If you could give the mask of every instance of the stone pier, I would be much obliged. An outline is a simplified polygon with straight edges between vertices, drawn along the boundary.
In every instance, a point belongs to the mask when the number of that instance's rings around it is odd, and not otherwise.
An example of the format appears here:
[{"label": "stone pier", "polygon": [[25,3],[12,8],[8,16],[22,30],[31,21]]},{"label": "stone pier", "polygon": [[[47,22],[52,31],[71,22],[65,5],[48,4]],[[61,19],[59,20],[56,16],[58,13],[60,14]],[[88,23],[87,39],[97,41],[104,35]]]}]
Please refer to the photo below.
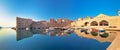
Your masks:
[{"label": "stone pier", "polygon": [[120,32],[117,32],[117,36],[116,37],[107,49],[108,50],[120,50]]}]

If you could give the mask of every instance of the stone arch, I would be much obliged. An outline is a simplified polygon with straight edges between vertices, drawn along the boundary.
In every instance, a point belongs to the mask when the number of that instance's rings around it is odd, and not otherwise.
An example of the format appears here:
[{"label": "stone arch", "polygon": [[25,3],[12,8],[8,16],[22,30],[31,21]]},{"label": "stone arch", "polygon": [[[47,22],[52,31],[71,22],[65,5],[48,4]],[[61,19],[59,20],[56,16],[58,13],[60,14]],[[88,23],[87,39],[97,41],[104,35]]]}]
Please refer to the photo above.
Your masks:
[{"label": "stone arch", "polygon": [[89,22],[85,22],[84,25],[87,26],[88,26]]},{"label": "stone arch", "polygon": [[100,26],[108,26],[109,24],[109,22],[105,20],[101,20],[103,21],[100,21],[99,25],[100,23]]},{"label": "stone arch", "polygon": [[98,22],[94,21],[92,21],[90,25],[93,26],[98,26]]}]

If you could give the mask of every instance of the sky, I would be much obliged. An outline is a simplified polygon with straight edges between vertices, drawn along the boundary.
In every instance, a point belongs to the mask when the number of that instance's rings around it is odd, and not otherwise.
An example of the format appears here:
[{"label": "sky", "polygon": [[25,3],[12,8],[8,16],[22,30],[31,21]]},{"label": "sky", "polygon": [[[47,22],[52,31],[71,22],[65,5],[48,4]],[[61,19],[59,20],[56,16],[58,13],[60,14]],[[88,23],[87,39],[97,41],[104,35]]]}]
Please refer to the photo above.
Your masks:
[{"label": "sky", "polygon": [[85,18],[87,16],[94,17],[100,14],[101,13],[111,16],[115,16],[118,15],[118,11],[120,8],[120,0],[0,0],[0,26],[6,27],[15,26],[16,26],[16,19],[17,15],[19,17],[26,18],[30,18],[36,21],[41,20],[49,20],[51,18],[56,18],[54,19],[63,18],[73,20],[77,20],[79,18]]}]

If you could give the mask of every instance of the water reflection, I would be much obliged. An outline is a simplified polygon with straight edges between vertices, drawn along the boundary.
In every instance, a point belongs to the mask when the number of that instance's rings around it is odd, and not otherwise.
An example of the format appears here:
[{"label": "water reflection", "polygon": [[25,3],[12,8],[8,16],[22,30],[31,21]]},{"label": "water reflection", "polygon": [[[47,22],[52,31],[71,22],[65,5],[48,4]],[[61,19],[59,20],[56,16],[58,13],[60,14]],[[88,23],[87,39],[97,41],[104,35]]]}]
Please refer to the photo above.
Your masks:
[{"label": "water reflection", "polygon": [[27,30],[19,30],[15,31],[17,32],[16,36],[17,34],[16,39],[18,41],[25,38],[32,37],[33,33],[29,30],[25,31]]},{"label": "water reflection", "polygon": [[52,37],[53,36],[66,36],[72,34],[74,32],[79,36],[82,37],[88,38],[89,39],[90,38],[98,40],[100,42],[111,42],[115,39],[116,35],[116,32],[110,31],[105,31],[108,33],[105,33],[105,36],[108,35],[106,36],[108,37],[104,37],[104,34],[100,33],[102,34],[94,33],[89,32],[91,31],[84,32],[80,32],[80,29],[77,29],[73,31],[74,30],[69,29],[71,30],[67,29],[63,30],[65,29],[56,29],[50,30],[44,29],[40,29],[38,30],[16,30],[17,34],[17,38],[16,39],[17,41],[21,40],[25,38],[31,37],[35,34],[37,34],[48,35]]},{"label": "water reflection", "polygon": [[66,36],[71,34],[72,32],[73,34],[73,31],[69,31],[60,29],[49,30],[45,29],[40,29],[38,30],[16,30],[16,34],[17,32],[16,36],[17,34],[16,39],[17,41],[22,40],[22,39],[31,37],[35,34],[40,34],[52,36]]},{"label": "water reflection", "polygon": [[[100,33],[93,33],[92,31],[92,34],[89,30],[88,32],[90,32],[86,34],[85,32],[80,32],[80,29],[76,29],[78,30],[75,30],[75,32],[78,36],[83,37],[90,39],[90,38],[98,40],[100,42],[112,42],[115,38],[117,34],[115,33],[117,32],[110,31],[106,31],[104,34]],[[108,37],[103,37],[106,36]]]},{"label": "water reflection", "polygon": [[[110,44],[110,42],[100,43],[97,41],[93,39],[80,38],[77,34],[71,32],[74,32],[69,30],[70,29],[65,30],[61,29],[63,30],[59,29],[51,30],[47,30],[47,31],[43,29],[44,30],[16,30],[16,31],[9,28],[3,28],[0,32],[0,45],[1,43],[0,48],[0,50],[106,50],[106,49]],[[16,42],[16,38],[17,36],[17,40]]]}]

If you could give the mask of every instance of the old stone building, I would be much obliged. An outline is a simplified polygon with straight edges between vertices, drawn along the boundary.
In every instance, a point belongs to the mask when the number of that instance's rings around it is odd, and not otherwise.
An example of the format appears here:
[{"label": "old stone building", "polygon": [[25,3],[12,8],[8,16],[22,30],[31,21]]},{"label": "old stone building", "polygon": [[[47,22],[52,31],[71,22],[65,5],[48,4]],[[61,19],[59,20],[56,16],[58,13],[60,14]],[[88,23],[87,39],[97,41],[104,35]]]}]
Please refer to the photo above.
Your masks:
[{"label": "old stone building", "polygon": [[80,18],[76,21],[72,23],[71,22],[71,26],[76,27],[82,27],[91,28],[89,27],[95,28],[99,28],[112,29],[119,29],[120,27],[120,9],[118,12],[118,16],[109,16],[104,14],[100,14],[97,16],[93,18],[90,18],[89,16],[83,19],[84,18]]},{"label": "old stone building", "polygon": [[26,19],[17,17],[16,20],[16,28],[19,29],[23,29],[30,28],[31,25],[33,21],[31,20],[33,19]]},{"label": "old stone building", "polygon": [[17,29],[39,29],[48,28],[48,26],[46,25],[48,25],[46,21],[32,21],[32,19],[28,19],[22,18],[17,17],[16,20],[17,21],[16,26]]},{"label": "old stone building", "polygon": [[64,27],[69,25],[70,27],[71,23],[72,22],[74,21],[66,19],[61,19],[61,18],[56,20],[54,19],[50,19],[50,21],[46,22],[48,21],[32,21],[32,19],[28,19],[22,18],[17,17],[16,20],[17,21],[16,24],[16,28],[19,29],[29,29],[27,30],[32,29],[45,29],[51,27]]},{"label": "old stone building", "polygon": [[62,18],[55,20],[53,19],[49,21],[51,22],[48,22],[49,27],[64,27],[69,25],[70,26],[72,24],[70,23],[74,21],[71,20],[65,19],[60,19]]},{"label": "old stone building", "polygon": [[46,21],[39,21],[37,22],[33,21],[31,25],[31,29],[43,29],[48,28],[47,23]]}]

